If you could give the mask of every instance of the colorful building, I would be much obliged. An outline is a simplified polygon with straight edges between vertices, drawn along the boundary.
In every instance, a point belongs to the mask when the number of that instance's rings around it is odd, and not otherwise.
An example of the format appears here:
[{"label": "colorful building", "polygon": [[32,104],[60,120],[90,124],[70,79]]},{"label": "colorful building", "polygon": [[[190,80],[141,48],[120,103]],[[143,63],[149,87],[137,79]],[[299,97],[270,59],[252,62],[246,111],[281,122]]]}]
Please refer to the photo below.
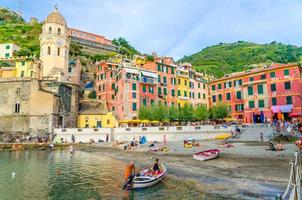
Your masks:
[{"label": "colorful building", "polygon": [[301,93],[302,89],[301,74],[301,67],[296,64],[274,64],[261,68],[257,68],[241,72],[230,74],[220,79],[214,80],[209,83],[210,102],[210,107],[220,102],[228,103],[232,117],[245,122],[250,123],[254,122],[256,123],[266,121],[271,121],[276,118],[278,112],[282,112],[286,119],[290,113],[302,113],[301,105],[302,105]]},{"label": "colorful building", "polygon": [[117,122],[113,113],[108,111],[107,107],[104,101],[96,100],[82,100],[80,104],[80,108],[77,119],[78,128],[113,128],[117,126]]},{"label": "colorful building", "polygon": [[15,63],[15,71],[16,69],[15,77],[31,77],[31,78],[35,77],[36,69],[35,63],[33,59],[29,60],[30,59],[25,59],[21,60],[17,60]]},{"label": "colorful building", "polygon": [[108,39],[103,36],[94,34],[79,30],[71,28],[70,29],[69,27],[68,34],[70,37],[72,42],[79,44],[83,47],[83,50],[88,52],[91,53],[98,54],[96,53],[111,52],[116,52],[118,51],[118,47],[112,44],[112,41]]},{"label": "colorful building", "polygon": [[0,60],[3,59],[7,59],[13,57],[16,51],[20,50],[20,48],[16,45],[12,43],[3,43],[1,44],[0,45]]}]

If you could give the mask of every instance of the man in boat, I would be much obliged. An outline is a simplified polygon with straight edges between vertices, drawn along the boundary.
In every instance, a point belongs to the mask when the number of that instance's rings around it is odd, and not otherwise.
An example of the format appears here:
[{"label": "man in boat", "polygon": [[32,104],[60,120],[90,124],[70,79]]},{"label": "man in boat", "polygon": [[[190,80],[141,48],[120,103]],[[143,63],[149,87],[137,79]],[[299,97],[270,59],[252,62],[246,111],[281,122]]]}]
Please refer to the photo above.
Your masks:
[{"label": "man in boat", "polygon": [[125,177],[125,181],[126,181],[123,188],[124,189],[128,186],[132,186],[133,184],[133,180],[135,176],[135,166],[133,161],[130,161],[130,162],[127,166],[124,173]]},{"label": "man in boat", "polygon": [[155,161],[152,167],[152,169],[153,175],[157,175],[160,174],[160,170],[159,159],[155,159]]}]

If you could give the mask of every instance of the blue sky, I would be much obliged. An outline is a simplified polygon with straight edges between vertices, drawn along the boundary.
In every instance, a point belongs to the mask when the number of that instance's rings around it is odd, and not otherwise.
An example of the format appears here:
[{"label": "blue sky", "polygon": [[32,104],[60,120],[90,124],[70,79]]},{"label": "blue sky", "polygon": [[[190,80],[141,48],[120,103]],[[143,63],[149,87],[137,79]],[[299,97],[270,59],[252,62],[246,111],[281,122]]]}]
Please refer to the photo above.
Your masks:
[{"label": "blue sky", "polygon": [[[249,41],[259,43],[269,43],[273,41],[294,44],[300,46],[302,42],[302,0],[199,0],[21,0],[21,10],[24,16],[27,20],[32,16],[37,17],[41,22],[53,9],[53,5],[57,3],[60,11],[67,20],[68,26],[82,30],[106,36],[107,38],[112,39],[120,36],[124,37],[128,40],[139,50],[145,53],[151,53],[154,51],[161,55],[172,56],[176,59],[199,51],[207,46],[217,44],[220,42],[232,42],[240,40]],[[18,11],[18,0],[0,0],[0,5],[8,7]]]}]

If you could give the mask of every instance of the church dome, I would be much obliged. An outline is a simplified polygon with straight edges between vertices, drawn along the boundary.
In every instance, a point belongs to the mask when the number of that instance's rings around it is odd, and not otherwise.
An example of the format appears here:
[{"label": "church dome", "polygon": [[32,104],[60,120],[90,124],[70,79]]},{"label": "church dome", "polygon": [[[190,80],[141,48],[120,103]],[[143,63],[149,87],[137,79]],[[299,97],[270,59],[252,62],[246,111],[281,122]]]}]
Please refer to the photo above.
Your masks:
[{"label": "church dome", "polygon": [[53,12],[49,14],[45,21],[45,23],[55,23],[60,24],[66,26],[66,22],[63,16],[58,12],[57,7]]}]

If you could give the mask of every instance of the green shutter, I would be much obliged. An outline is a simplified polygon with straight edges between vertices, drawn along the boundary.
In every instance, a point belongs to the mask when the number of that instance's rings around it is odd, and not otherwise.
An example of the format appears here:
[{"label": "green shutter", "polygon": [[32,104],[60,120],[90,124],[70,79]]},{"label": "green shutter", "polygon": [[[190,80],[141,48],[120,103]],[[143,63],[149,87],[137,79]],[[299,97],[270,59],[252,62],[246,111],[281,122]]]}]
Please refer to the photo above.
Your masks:
[{"label": "green shutter", "polygon": [[271,78],[275,78],[275,72],[270,72],[270,76]]},{"label": "green shutter", "polygon": [[249,108],[254,108],[255,107],[254,102],[255,101],[249,101]]},{"label": "green shutter", "polygon": [[136,90],[136,83],[133,83],[132,86],[132,90]]},{"label": "green shutter", "polygon": [[143,85],[143,92],[146,92],[146,85]]},{"label": "green shutter", "polygon": [[258,94],[263,94],[263,85],[259,85],[257,86],[258,88]]},{"label": "green shutter", "polygon": [[138,104],[134,103],[132,105],[132,110],[135,111],[137,110],[137,105]]},{"label": "green shutter", "polygon": [[274,96],[272,99],[272,105],[277,105],[277,100]]},{"label": "green shutter", "polygon": [[288,104],[292,104],[292,97],[291,96],[287,96],[286,99],[286,103]]},{"label": "green shutter", "polygon": [[167,88],[164,88],[164,95],[167,95]]},{"label": "green shutter", "polygon": [[271,90],[272,92],[276,91],[276,84],[271,84]]},{"label": "green shutter", "polygon": [[212,89],[214,92],[215,88],[215,85],[212,85]]},{"label": "green shutter", "polygon": [[167,83],[166,81],[166,77],[164,75],[163,80],[164,81],[162,82]]},{"label": "green shutter", "polygon": [[178,96],[181,96],[181,92],[182,91],[178,90]]},{"label": "green shutter", "polygon": [[287,70],[284,70],[284,76],[289,76],[289,69],[285,69]]},{"label": "green shutter", "polygon": [[161,78],[159,74],[158,76],[158,83],[162,82],[161,81]]},{"label": "green shutter", "polygon": [[219,94],[218,97],[219,101],[222,101],[222,94]]},{"label": "green shutter", "polygon": [[236,97],[237,99],[241,99],[241,91],[237,91],[236,93]]},{"label": "green shutter", "polygon": [[264,100],[258,100],[258,104],[259,108],[264,108]]},{"label": "green shutter", "polygon": [[248,95],[253,95],[253,88],[254,87],[250,86],[248,88]]},{"label": "green shutter", "polygon": [[113,82],[112,87],[112,89],[115,89],[115,84]]},{"label": "green shutter", "polygon": [[226,95],[228,101],[231,100],[231,95],[232,94],[228,93]]},{"label": "green shutter", "polygon": [[218,89],[221,89],[221,84],[218,84]]},{"label": "green shutter", "polygon": [[285,87],[286,90],[290,90],[291,88],[290,82],[286,82],[284,83]]},{"label": "green shutter", "polygon": [[171,67],[171,74],[174,74],[174,67]]},{"label": "green shutter", "polygon": [[157,71],[161,71],[161,67],[158,63],[157,67]]},{"label": "green shutter", "polygon": [[162,92],[161,87],[158,87],[158,94],[162,94]]},{"label": "green shutter", "polygon": [[174,98],[175,94],[175,90],[173,88],[171,91],[171,94]]}]

